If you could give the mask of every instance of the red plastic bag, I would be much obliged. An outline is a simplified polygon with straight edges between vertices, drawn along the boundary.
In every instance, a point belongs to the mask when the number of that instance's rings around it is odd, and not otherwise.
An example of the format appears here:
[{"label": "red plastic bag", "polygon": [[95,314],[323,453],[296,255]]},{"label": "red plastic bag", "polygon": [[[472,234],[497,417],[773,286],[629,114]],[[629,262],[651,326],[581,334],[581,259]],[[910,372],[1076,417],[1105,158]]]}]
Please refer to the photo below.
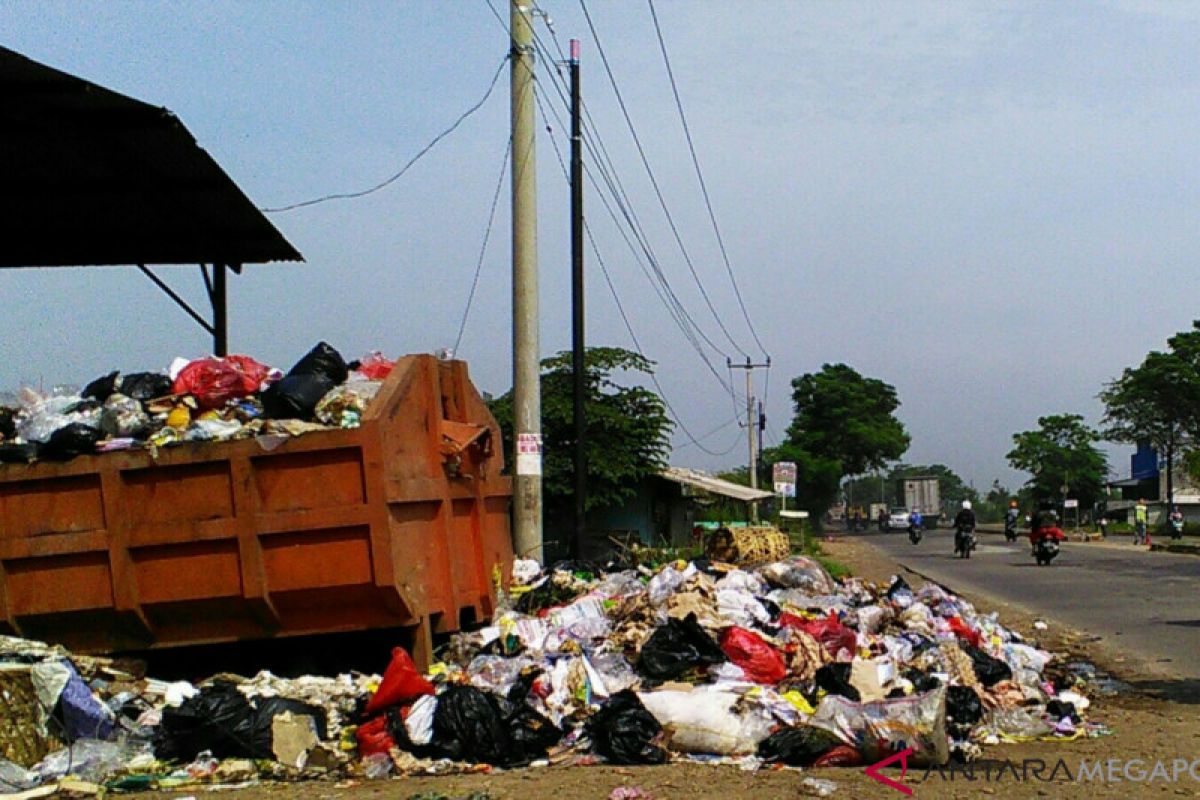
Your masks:
[{"label": "red plastic bag", "polygon": [[391,661],[384,674],[379,688],[369,701],[364,712],[369,715],[397,706],[408,703],[424,695],[432,695],[436,693],[435,687],[419,673],[409,654],[402,647],[393,648]]},{"label": "red plastic bag", "polygon": [[809,620],[785,612],[780,615],[779,625],[800,630],[812,636],[824,647],[831,657],[836,658],[841,650],[846,650],[852,655],[857,651],[857,634],[842,624],[834,613],[823,619]]},{"label": "red plastic bag", "polygon": [[395,362],[387,359],[379,352],[374,352],[361,360],[360,365],[356,370],[369,380],[382,380],[386,379],[394,367]]},{"label": "red plastic bag", "polygon": [[720,645],[721,649],[731,662],[742,669],[747,679],[754,682],[773,685],[779,683],[787,674],[787,667],[781,655],[755,632],[734,626],[728,629],[722,634]]},{"label": "red plastic bag", "polygon": [[192,361],[180,371],[175,380],[172,388],[173,394],[192,394],[202,409],[214,409],[222,407],[231,399],[242,397],[250,393],[246,388],[242,372],[237,368],[224,360],[215,358],[207,358]]},{"label": "red plastic bag", "polygon": [[243,387],[247,395],[258,392],[264,382],[273,376],[280,377],[279,373],[249,356],[236,354],[225,357],[225,361],[236,369],[241,375]]},{"label": "red plastic bag", "polygon": [[360,757],[381,753],[386,754],[397,745],[387,730],[387,716],[379,716],[360,725],[355,732]]},{"label": "red plastic bag", "polygon": [[960,639],[964,640],[972,646],[977,648],[981,647],[982,639],[981,633],[968,625],[958,616],[954,616],[949,619],[949,626],[952,632]]},{"label": "red plastic bag", "polygon": [[852,767],[861,765],[864,761],[861,752],[852,746],[843,744],[833,748],[818,758],[813,764],[814,768],[839,766],[844,767]]}]

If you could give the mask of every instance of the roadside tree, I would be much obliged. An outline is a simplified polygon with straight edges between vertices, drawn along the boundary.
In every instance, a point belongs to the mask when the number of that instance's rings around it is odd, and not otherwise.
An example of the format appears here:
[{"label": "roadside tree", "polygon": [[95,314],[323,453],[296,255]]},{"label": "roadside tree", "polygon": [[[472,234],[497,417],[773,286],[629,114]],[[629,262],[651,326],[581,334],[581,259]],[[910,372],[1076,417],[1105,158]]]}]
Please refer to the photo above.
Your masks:
[{"label": "roadside tree", "polygon": [[1038,430],[1021,432],[1013,435],[1014,448],[1006,455],[1011,467],[1031,473],[1031,478],[1026,484],[1034,501],[1061,501],[1064,497],[1062,487],[1067,487],[1066,496],[1078,499],[1081,508],[1091,508],[1103,495],[1107,473],[1107,461],[1105,455],[1094,446],[1100,438],[1099,434],[1084,423],[1082,415],[1064,414],[1038,418]]}]

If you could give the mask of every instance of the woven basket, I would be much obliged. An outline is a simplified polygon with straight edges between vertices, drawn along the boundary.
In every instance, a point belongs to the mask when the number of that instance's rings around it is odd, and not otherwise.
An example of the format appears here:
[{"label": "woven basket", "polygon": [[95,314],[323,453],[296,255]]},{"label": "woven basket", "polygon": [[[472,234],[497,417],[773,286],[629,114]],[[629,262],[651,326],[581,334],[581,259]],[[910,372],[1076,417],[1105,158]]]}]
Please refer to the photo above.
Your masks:
[{"label": "woven basket", "polygon": [[0,756],[27,768],[37,764],[51,750],[51,742],[41,730],[38,721],[38,702],[31,678],[30,666],[24,665],[0,665]]},{"label": "woven basket", "polygon": [[728,528],[720,528],[709,535],[705,550],[707,557],[713,560],[741,564],[755,564],[782,560],[788,557],[790,550],[790,545],[787,535],[773,526],[764,525],[750,527]]}]

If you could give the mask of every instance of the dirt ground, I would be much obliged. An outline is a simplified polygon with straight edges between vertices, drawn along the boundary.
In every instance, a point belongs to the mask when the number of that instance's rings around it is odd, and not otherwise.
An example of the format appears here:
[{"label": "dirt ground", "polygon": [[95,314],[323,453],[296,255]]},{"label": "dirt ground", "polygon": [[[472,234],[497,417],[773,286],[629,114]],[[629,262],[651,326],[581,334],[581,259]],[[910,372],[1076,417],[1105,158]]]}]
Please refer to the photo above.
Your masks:
[{"label": "dirt ground", "polygon": [[[939,772],[911,766],[901,782],[917,798],[1104,798],[1200,796],[1200,689],[1194,681],[1174,680],[1151,665],[1136,663],[1108,652],[1104,644],[1046,619],[1048,630],[1033,630],[1033,616],[988,598],[968,597],[982,611],[999,611],[1003,622],[1050,651],[1073,660],[1087,660],[1134,686],[1134,692],[1095,700],[1087,716],[1110,726],[1112,735],[1095,739],[985,747],[983,756],[992,768],[977,765],[972,779],[960,769]],[[806,771],[784,770],[740,771],[736,766],[678,763],[654,767],[569,766],[470,775],[398,778],[337,784],[329,781],[257,786],[237,792],[237,800],[261,800],[286,796],[309,800],[366,800],[370,798],[463,798],[484,795],[492,800],[551,798],[558,800],[605,800],[618,786],[638,787],[657,800],[681,798],[793,798],[809,796],[802,783],[807,776],[835,782],[838,798],[884,798],[904,795],[869,778],[861,768],[832,768]],[[886,582],[896,571],[896,565],[860,539],[827,540],[825,551],[864,578]],[[204,789],[198,787],[159,793],[166,799],[200,794]],[[1081,761],[1089,768],[1113,758],[1119,761],[1102,764],[1100,777],[1080,775]],[[901,780],[898,769],[884,771],[892,780]]]}]

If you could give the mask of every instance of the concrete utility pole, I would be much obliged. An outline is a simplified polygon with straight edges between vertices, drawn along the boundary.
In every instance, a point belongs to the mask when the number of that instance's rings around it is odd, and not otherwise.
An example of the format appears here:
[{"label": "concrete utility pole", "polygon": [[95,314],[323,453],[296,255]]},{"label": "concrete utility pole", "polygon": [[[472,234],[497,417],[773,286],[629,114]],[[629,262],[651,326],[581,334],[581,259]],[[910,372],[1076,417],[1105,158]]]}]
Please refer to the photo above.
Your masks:
[{"label": "concrete utility pole", "polygon": [[518,557],[543,559],[542,500],[542,457],[536,205],[534,62],[533,35],[530,0],[511,0],[510,17],[511,45],[512,227],[513,293],[513,370],[515,469],[514,492],[514,548]]},{"label": "concrete utility pole", "polygon": [[575,444],[573,461],[575,497],[573,527],[569,553],[572,558],[579,558],[586,533],[587,459],[585,394],[586,386],[585,347],[584,221],[583,210],[583,175],[582,154],[580,68],[579,60],[580,42],[572,38],[570,42],[571,125],[571,229],[572,251],[572,333],[573,417]]},{"label": "concrete utility pole", "polygon": [[[757,464],[758,458],[757,448],[759,421],[761,414],[756,415],[756,406],[753,390],[752,374],[754,369],[770,369],[770,359],[760,364],[753,364],[748,356],[744,364],[734,364],[731,360],[727,360],[727,364],[730,369],[736,368],[745,370],[746,382],[746,410],[747,416],[745,424],[748,436],[749,462],[749,472],[751,487],[757,490],[758,486]],[[758,502],[753,500],[750,504],[750,514],[752,522],[758,522]]]}]

